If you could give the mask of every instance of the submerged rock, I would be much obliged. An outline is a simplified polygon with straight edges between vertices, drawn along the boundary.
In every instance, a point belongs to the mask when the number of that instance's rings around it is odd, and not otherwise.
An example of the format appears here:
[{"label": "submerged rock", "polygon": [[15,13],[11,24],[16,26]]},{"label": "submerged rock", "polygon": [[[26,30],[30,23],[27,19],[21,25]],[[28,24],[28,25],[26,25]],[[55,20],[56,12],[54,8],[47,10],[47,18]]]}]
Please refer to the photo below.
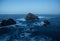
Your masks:
[{"label": "submerged rock", "polygon": [[51,23],[47,20],[44,20],[44,26],[46,26],[50,24]]},{"label": "submerged rock", "polygon": [[5,26],[9,25],[16,24],[16,20],[15,22],[14,20],[10,18],[11,19],[6,20],[2,20],[1,24],[0,25],[1,26]]},{"label": "submerged rock", "polygon": [[26,20],[38,20],[39,19],[38,16],[35,15],[31,13],[28,13],[25,19]]}]

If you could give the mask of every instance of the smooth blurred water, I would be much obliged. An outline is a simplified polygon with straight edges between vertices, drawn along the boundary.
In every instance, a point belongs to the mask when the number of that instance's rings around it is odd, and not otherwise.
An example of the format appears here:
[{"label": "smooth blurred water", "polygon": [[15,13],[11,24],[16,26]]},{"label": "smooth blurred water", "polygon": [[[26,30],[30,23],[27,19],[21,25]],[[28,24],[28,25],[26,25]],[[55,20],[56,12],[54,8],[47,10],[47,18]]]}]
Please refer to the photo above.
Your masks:
[{"label": "smooth blurred water", "polygon": [[[17,23],[17,24],[3,27],[0,27],[0,41],[60,41],[60,15],[37,15],[40,19],[38,21],[34,22],[31,21],[27,22],[29,21],[26,22],[24,18],[25,18],[26,15],[22,14],[18,15],[19,14],[14,14],[10,15],[12,14],[8,15],[4,14],[5,15],[1,14],[0,17],[0,21],[4,19],[6,19],[13,18]],[[43,22],[46,18],[50,23],[50,25],[46,26],[43,25]],[[32,30],[29,29],[32,28]],[[3,29],[4,29],[4,30],[3,31]]]}]

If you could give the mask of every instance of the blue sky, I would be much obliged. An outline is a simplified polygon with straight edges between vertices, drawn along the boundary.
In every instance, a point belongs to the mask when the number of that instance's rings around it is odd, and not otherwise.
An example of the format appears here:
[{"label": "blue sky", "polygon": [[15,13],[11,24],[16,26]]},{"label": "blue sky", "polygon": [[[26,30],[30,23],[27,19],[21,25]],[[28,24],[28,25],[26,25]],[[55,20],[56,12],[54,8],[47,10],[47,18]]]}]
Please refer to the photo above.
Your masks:
[{"label": "blue sky", "polygon": [[37,14],[60,14],[60,0],[0,0],[0,14],[25,14],[31,12]]}]

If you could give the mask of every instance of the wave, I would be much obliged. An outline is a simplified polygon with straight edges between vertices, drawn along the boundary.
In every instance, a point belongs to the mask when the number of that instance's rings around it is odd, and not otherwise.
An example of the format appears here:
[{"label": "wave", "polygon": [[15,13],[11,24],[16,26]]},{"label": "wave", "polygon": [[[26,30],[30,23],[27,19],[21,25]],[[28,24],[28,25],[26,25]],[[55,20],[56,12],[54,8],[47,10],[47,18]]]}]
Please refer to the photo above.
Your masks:
[{"label": "wave", "polygon": [[[43,19],[44,18],[45,19],[49,19],[54,17],[49,17],[43,16],[39,16],[38,15],[39,19]],[[27,21],[23,18],[19,18],[21,19],[17,19],[15,20],[22,21]]]},{"label": "wave", "polygon": [[[18,21],[27,21],[23,18],[19,18],[21,19],[15,19]],[[38,17],[41,18],[45,18],[47,17],[41,16]]]}]

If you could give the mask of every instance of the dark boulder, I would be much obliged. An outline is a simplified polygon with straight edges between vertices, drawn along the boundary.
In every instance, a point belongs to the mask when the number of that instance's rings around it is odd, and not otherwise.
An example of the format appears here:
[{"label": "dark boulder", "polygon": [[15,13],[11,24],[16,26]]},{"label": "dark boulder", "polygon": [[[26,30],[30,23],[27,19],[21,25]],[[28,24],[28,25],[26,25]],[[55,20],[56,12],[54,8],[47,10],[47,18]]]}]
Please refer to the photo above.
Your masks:
[{"label": "dark boulder", "polygon": [[0,25],[1,26],[5,26],[9,25],[16,24],[16,20],[15,22],[14,20],[10,18],[11,19],[5,20],[3,20]]},{"label": "dark boulder", "polygon": [[44,20],[44,26],[46,26],[50,24],[51,23],[47,20]]},{"label": "dark boulder", "polygon": [[31,13],[28,13],[25,19],[28,20],[38,20],[39,19],[38,16],[35,15]]}]

